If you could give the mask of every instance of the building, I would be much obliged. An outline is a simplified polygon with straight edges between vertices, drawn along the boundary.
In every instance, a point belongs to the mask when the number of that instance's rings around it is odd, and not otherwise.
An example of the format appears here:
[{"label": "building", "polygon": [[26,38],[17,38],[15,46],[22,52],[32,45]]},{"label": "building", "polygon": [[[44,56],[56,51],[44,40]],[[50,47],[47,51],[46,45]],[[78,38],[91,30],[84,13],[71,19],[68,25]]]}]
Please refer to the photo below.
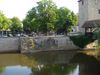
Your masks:
[{"label": "building", "polygon": [[100,28],[100,0],[80,0],[78,1],[79,3],[79,25],[78,23],[79,27],[79,31],[84,32],[89,31],[93,31],[94,28],[99,26]]}]

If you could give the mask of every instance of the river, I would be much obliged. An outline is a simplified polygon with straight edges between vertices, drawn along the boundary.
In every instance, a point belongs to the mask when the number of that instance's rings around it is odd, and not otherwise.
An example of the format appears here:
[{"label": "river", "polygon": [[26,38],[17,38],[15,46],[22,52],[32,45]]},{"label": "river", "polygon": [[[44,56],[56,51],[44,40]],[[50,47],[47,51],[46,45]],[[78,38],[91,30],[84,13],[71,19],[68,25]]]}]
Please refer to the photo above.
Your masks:
[{"label": "river", "polygon": [[10,53],[6,54],[0,54],[0,75],[100,75],[100,63],[99,59],[95,58],[94,56],[90,56],[79,52],[71,51],[45,51],[43,52],[39,52],[27,54]]}]

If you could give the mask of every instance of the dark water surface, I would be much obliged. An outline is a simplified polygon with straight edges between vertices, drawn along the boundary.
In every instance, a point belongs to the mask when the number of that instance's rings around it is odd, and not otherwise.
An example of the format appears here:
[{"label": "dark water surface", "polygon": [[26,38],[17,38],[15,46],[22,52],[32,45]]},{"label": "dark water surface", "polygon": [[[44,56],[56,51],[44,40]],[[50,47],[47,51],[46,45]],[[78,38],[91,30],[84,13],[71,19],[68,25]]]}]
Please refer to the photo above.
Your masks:
[{"label": "dark water surface", "polygon": [[100,62],[98,57],[98,59],[92,56],[86,55],[81,53],[70,51],[51,51],[49,52],[40,52],[32,54],[0,54],[0,75],[100,75]]}]

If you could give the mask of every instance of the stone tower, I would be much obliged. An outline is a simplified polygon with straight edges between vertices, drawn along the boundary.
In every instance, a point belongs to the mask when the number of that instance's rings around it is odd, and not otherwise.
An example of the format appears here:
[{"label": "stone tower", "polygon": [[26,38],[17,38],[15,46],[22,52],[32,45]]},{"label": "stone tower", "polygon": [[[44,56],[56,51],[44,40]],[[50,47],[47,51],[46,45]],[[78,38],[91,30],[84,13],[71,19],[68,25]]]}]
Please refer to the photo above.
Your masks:
[{"label": "stone tower", "polygon": [[97,20],[100,19],[100,0],[81,0],[77,1],[79,2],[79,31],[84,32],[84,28],[82,28],[82,25],[87,21],[93,20]]}]

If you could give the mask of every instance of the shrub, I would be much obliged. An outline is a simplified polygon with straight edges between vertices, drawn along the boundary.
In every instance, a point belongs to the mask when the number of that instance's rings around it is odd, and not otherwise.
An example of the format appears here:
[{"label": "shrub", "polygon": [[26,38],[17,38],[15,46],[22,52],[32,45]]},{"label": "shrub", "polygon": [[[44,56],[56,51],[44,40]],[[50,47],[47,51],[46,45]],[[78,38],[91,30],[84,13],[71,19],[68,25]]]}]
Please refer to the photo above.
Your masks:
[{"label": "shrub", "polygon": [[70,38],[73,42],[74,44],[81,48],[83,48],[88,44],[94,41],[92,38],[84,35],[80,35],[78,36],[70,36]]}]

